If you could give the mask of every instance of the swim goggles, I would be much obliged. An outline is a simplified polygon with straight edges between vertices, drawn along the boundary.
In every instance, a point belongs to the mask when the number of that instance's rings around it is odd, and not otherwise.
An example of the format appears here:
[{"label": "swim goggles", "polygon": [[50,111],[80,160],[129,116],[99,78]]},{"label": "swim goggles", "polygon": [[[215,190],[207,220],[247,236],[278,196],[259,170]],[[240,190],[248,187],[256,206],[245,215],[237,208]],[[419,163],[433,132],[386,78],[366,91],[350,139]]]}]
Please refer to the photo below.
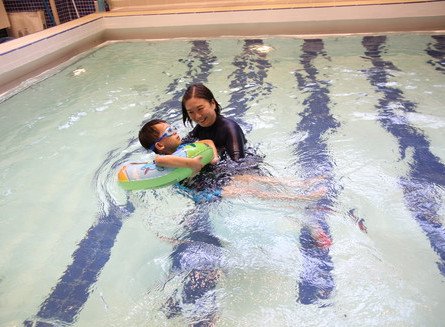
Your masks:
[{"label": "swim goggles", "polygon": [[170,126],[166,128],[166,129],[157,140],[156,139],[150,148],[150,150],[154,150],[155,146],[156,143],[161,141],[163,139],[167,137],[169,137],[177,133],[178,131],[176,127],[174,126]]}]

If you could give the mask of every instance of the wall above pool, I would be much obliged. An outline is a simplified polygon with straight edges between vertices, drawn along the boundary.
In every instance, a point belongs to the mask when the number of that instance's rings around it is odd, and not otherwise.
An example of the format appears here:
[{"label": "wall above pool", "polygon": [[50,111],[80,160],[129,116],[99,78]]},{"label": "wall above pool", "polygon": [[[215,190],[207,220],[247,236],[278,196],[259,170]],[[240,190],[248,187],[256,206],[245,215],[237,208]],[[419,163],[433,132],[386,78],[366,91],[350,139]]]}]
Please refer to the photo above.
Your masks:
[{"label": "wall above pool", "polygon": [[320,35],[371,34],[411,32],[445,33],[445,0],[435,2],[394,4],[364,5],[333,7],[263,10],[247,10],[241,11],[165,13],[139,12],[109,12],[92,14],[70,22],[56,26],[34,34],[0,44],[0,93],[4,93],[29,78],[35,76],[88,49],[107,41],[114,40],[215,37],[230,36],[252,36],[285,35],[299,37],[312,37]]}]

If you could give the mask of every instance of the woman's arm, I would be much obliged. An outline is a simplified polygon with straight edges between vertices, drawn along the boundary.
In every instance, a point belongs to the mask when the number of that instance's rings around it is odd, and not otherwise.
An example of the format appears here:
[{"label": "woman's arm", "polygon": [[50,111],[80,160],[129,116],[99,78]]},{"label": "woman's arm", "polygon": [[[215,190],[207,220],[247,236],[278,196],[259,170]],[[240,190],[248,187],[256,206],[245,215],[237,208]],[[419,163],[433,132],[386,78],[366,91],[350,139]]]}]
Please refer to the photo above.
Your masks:
[{"label": "woman's arm", "polygon": [[205,129],[198,125],[189,133],[188,138],[192,138],[204,140],[211,139],[217,147],[220,151],[226,151],[232,160],[237,161],[245,157],[245,146],[246,140],[243,132],[240,126],[234,121],[219,115],[215,124],[210,127]]},{"label": "woman's arm", "polygon": [[206,144],[212,148],[213,152],[213,158],[210,164],[216,164],[220,161],[220,157],[218,153],[217,149],[213,141],[209,139],[205,139],[207,140],[200,140],[196,142],[201,143],[202,143]]},{"label": "woman's arm", "polygon": [[232,160],[237,161],[245,157],[245,149],[244,145],[246,141],[243,133],[241,128],[236,122],[232,121],[231,124],[226,124],[227,132],[226,145],[225,147],[227,152]]}]

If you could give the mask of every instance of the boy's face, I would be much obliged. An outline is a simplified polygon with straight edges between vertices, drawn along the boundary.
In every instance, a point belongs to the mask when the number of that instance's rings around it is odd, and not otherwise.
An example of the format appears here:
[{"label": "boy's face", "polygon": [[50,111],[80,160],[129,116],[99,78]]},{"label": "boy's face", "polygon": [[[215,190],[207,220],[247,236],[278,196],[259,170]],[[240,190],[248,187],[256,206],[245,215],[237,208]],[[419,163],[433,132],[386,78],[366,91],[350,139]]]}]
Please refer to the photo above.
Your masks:
[{"label": "boy's face", "polygon": [[170,154],[174,152],[178,147],[181,143],[181,137],[177,132],[175,128],[173,128],[170,124],[164,123],[160,123],[153,126],[153,128],[157,130],[159,134],[158,141],[154,144],[160,152],[166,154]]}]

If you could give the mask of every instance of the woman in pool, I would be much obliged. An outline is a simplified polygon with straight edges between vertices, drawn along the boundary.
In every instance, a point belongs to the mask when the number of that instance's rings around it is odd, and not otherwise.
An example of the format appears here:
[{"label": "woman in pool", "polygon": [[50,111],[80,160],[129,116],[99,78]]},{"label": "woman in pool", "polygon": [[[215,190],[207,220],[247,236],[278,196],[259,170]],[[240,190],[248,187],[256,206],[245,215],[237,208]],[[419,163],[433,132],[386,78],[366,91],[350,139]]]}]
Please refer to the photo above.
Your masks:
[{"label": "woman in pool", "polygon": [[[281,185],[301,188],[304,190],[319,183],[321,179],[314,179],[310,181],[296,181],[284,180],[280,181],[272,177],[255,175],[236,175],[222,185],[220,180],[214,180],[213,185],[208,185],[208,189],[201,190],[197,192],[196,189],[190,189],[184,186],[184,190],[198,202],[213,200],[220,197],[247,196],[251,196],[270,200],[274,199],[291,201],[298,200],[312,200],[320,198],[327,191],[323,188],[301,194],[290,194],[279,192],[269,192],[260,190],[261,185],[267,184],[270,191],[270,186]],[[139,132],[139,141],[144,148],[154,151],[157,154],[154,159],[154,163],[161,167],[167,167],[179,168],[181,167],[190,168],[197,174],[203,166],[199,157],[191,158],[184,157],[178,150],[184,145],[181,138],[176,129],[165,121],[160,119],[155,119],[146,123]],[[213,149],[214,155],[214,159],[209,163],[214,165],[218,163],[217,150],[212,140],[200,140],[199,142],[205,143]]]},{"label": "woman in pool", "polygon": [[182,112],[184,124],[193,122],[197,124],[187,137],[189,139],[202,140],[209,139],[213,141],[219,152],[222,157],[229,156],[234,162],[245,157],[245,146],[246,140],[243,132],[240,126],[234,121],[221,115],[221,107],[214,97],[212,93],[207,87],[202,84],[192,84],[186,91],[182,99]]},{"label": "woman in pool", "polygon": [[[196,202],[214,200],[216,195],[236,196],[251,195],[262,198],[269,199],[273,197],[270,192],[265,192],[239,187],[240,182],[244,185],[256,182],[270,184],[283,184],[270,176],[264,169],[259,166],[263,158],[249,149],[245,150],[246,139],[240,126],[234,121],[221,115],[221,107],[210,90],[202,84],[193,84],[187,88],[182,99],[182,117],[184,125],[193,122],[197,124],[186,138],[187,142],[195,140],[212,140],[223,160],[228,155],[235,163],[226,162],[209,169],[204,168],[207,172],[198,176],[188,187],[183,188],[187,194],[191,195]],[[331,242],[328,236],[325,236],[323,231],[316,231],[314,235],[321,247],[329,246]],[[314,182],[320,181],[319,177],[312,180],[300,182],[299,186],[306,187]],[[310,195],[309,198],[315,198],[327,190],[323,189]],[[301,196],[288,196],[288,200],[292,198],[305,198]],[[287,198],[282,196],[281,200]]]},{"label": "woman in pool", "polygon": [[183,123],[197,124],[184,140],[184,142],[190,142],[202,140],[212,140],[217,149],[218,153],[222,160],[218,165],[209,165],[203,168],[204,173],[197,176],[189,183],[187,184],[188,188],[183,190],[193,190],[193,192],[186,191],[189,195],[194,194],[193,198],[199,202],[202,197],[196,195],[201,194],[209,194],[204,199],[209,200],[215,197],[210,196],[221,191],[221,188],[228,184],[236,175],[268,175],[260,165],[264,158],[251,149],[245,147],[247,141],[241,128],[234,120],[224,117],[221,113],[221,107],[210,90],[202,84],[193,84],[188,87],[183,96],[182,101],[182,113]]}]

